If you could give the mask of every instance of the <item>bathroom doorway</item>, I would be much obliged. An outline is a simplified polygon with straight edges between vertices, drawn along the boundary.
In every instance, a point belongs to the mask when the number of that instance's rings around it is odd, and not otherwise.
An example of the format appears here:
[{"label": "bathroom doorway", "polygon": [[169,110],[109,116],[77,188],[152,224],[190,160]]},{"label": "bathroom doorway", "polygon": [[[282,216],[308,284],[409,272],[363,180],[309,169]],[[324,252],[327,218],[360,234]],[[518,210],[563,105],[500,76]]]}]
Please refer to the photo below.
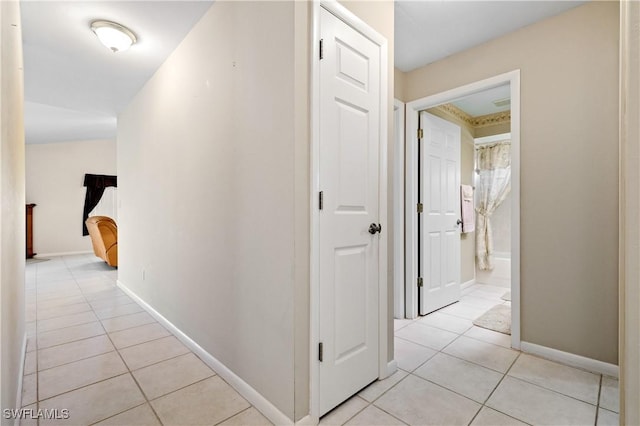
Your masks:
[{"label": "bathroom doorway", "polygon": [[[406,141],[405,260],[405,319],[414,320],[421,314],[430,314],[421,318],[421,323],[448,331],[467,332],[496,336],[490,333],[478,332],[474,321],[497,306],[497,310],[508,311],[507,316],[511,323],[506,330],[497,331],[505,336],[497,336],[501,342],[512,348],[519,349],[520,341],[519,274],[519,71],[515,71],[436,95],[408,103],[406,107]],[[471,190],[475,216],[466,227],[463,222],[457,231],[460,245],[458,267],[460,295],[457,301],[431,312],[419,312],[419,294],[429,294],[420,290],[421,278],[429,271],[429,265],[420,264],[420,254],[425,242],[420,240],[420,203],[425,207],[420,196],[420,184],[418,180],[420,166],[417,161],[420,147],[420,115],[423,111],[459,125],[461,129],[460,172],[461,195],[463,199],[465,187]],[[510,191],[493,207],[488,219],[484,211],[478,224],[478,201],[476,197],[479,184],[476,147],[481,147],[486,154],[487,147],[508,145],[509,149],[502,148],[502,152],[508,152]],[[480,246],[488,250],[479,266],[477,256],[478,244],[477,235],[478,225],[483,235]],[[487,236],[487,227],[491,231],[493,215],[497,215],[497,232]],[[462,207],[457,212],[462,221]],[[401,338],[402,330],[397,330]]]}]

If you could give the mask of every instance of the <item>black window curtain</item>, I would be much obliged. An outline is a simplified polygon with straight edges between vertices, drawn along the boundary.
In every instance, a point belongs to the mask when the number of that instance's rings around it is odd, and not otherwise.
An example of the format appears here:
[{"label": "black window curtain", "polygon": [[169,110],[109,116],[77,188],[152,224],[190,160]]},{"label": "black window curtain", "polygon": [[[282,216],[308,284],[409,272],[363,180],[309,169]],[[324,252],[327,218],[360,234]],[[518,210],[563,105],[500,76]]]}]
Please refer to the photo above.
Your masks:
[{"label": "black window curtain", "polygon": [[85,174],[84,185],[86,188],[86,193],[84,206],[82,226],[83,232],[83,236],[89,235],[85,222],[89,216],[89,214],[98,204],[104,192],[106,187],[117,187],[117,176],[103,175]]}]

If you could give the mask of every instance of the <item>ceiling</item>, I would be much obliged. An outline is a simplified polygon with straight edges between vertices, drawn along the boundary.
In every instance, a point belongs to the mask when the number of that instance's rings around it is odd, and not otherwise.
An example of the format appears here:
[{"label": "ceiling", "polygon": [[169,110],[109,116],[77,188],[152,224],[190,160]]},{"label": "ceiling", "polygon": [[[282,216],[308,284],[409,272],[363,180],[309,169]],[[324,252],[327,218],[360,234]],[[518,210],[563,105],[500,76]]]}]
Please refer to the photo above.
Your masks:
[{"label": "ceiling", "polygon": [[[22,19],[25,91],[25,129],[27,143],[35,143],[108,138],[115,138],[117,113],[125,107],[211,5],[210,1],[63,1],[22,1],[21,6]],[[89,26],[90,22],[97,19],[112,20],[128,27],[136,34],[138,42],[127,51],[115,54],[99,43]]]},{"label": "ceiling", "polygon": [[[37,1],[23,0],[21,4],[23,29],[25,86],[25,130],[27,143],[37,143],[112,138],[116,135],[117,115],[130,101],[211,5],[213,0],[185,1],[146,0],[142,1],[91,1],[55,0]],[[401,1],[395,3],[395,66],[404,71],[411,70],[504,34],[520,27],[559,13],[584,2],[563,1]],[[88,25],[95,19],[111,20],[129,27],[139,40],[130,50],[114,54],[100,44]]]},{"label": "ceiling", "polygon": [[510,110],[510,103],[502,102],[499,104],[506,103],[500,106],[495,105],[495,101],[501,101],[510,100],[510,84],[506,84],[490,89],[456,100],[451,103],[472,117],[478,117]]},{"label": "ceiling", "polygon": [[460,1],[453,0],[445,1],[411,1],[401,0],[395,2],[395,67],[403,71],[407,72],[465,50],[546,18],[553,16],[584,3],[585,1],[558,0],[554,1]]}]

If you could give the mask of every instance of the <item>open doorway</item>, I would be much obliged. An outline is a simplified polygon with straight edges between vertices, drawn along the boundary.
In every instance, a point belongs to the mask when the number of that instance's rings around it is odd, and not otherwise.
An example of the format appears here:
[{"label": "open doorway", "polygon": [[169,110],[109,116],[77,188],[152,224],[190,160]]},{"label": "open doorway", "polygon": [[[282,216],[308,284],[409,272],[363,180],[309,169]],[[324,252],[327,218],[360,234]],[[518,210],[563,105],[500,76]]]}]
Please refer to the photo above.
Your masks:
[{"label": "open doorway", "polygon": [[[511,337],[505,334],[507,345],[515,349],[520,348],[519,260],[519,72],[515,71],[408,103],[406,107],[406,130],[405,251],[405,318],[412,319],[435,311],[434,320],[443,321],[450,316],[467,321],[451,321],[466,324],[480,317],[495,306],[500,305],[507,308],[507,316],[511,321]],[[418,160],[424,137],[423,121],[426,114],[458,124],[460,130],[459,179],[456,188],[458,197],[455,221],[457,226],[455,230],[459,245],[457,249],[458,261],[452,260],[447,267],[452,271],[451,265],[455,265],[456,279],[442,279],[450,286],[456,285],[459,289],[457,298],[437,307],[431,306],[425,310],[421,298],[429,297],[429,287],[425,289],[425,274],[430,273],[428,262],[424,262],[425,241],[421,234],[420,206],[424,212],[430,207],[424,205],[424,189],[420,182],[421,166]],[[471,231],[461,223],[462,213],[460,198],[461,184],[472,189],[474,207],[478,207],[476,198],[478,182],[477,173],[477,146],[494,146],[500,143],[509,145],[510,191],[506,200],[501,203],[502,209],[498,213],[501,220],[499,228],[499,247],[508,239],[500,258],[509,258],[507,265],[500,263],[498,274],[502,279],[495,282],[487,280],[484,275],[491,276],[485,264],[478,268],[476,228]],[[482,217],[482,233],[486,234],[486,217]],[[496,257],[489,253],[491,260]],[[489,270],[496,269],[492,264]]]}]

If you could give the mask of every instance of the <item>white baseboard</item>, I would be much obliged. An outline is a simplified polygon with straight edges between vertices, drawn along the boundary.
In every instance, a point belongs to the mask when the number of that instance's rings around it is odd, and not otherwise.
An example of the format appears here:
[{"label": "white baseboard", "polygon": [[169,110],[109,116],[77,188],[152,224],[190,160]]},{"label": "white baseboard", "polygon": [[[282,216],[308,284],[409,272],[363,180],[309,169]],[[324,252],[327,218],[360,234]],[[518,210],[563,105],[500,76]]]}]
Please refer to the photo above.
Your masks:
[{"label": "white baseboard", "polygon": [[290,419],[262,395],[231,370],[201,347],[193,340],[162,315],[119,280],[116,285],[132,298],[159,322],[169,330],[191,350],[197,355],[250,403],[268,419],[276,425],[292,425],[293,421]]},{"label": "white baseboard", "polygon": [[66,252],[44,253],[37,253],[35,256],[36,259],[46,257],[56,257],[65,256],[76,255],[87,254],[91,254],[94,252],[90,250],[88,251],[78,251]]},{"label": "white baseboard", "polygon": [[[25,362],[26,355],[27,341],[27,335],[26,330],[23,337],[21,352],[21,359],[19,369],[19,374],[17,386],[16,403],[16,409],[22,408],[22,396],[23,382]],[[14,421],[14,426],[20,426],[20,419],[18,415]]]},{"label": "white baseboard", "polygon": [[461,284],[460,286],[461,290],[463,290],[475,284],[476,282],[475,278]]},{"label": "white baseboard", "polygon": [[387,363],[387,377],[391,376],[393,374],[397,371],[398,367],[397,361],[395,359]]},{"label": "white baseboard", "polygon": [[596,360],[578,355],[527,342],[521,341],[521,351],[531,354],[536,355],[549,360],[558,362],[567,365],[580,368],[592,372],[606,375],[617,378],[619,377],[619,367],[616,365]]}]

